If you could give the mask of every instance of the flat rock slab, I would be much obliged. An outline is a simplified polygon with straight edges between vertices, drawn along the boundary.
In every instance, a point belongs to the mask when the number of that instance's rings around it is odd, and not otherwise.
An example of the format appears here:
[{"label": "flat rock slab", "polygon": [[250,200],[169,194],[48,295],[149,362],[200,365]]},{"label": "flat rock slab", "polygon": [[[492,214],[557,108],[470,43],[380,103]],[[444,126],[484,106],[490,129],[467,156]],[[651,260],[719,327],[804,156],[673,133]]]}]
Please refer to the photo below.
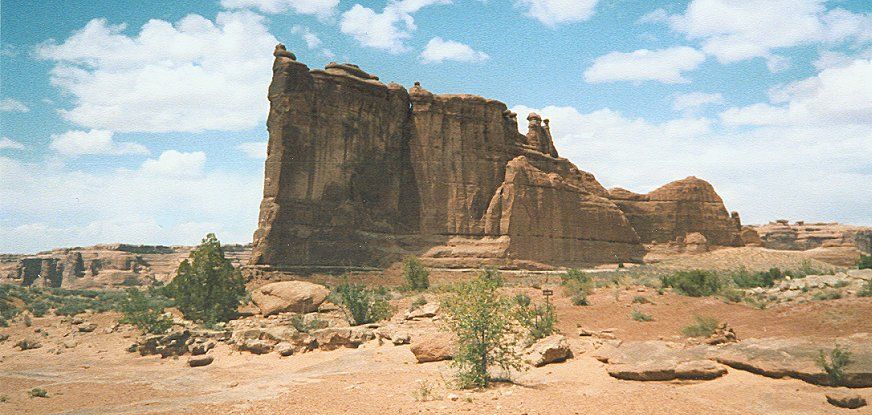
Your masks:
[{"label": "flat rock slab", "polygon": [[707,346],[695,346],[687,348],[682,344],[662,341],[635,341],[607,345],[596,352],[593,357],[607,364],[607,370],[610,376],[624,380],[647,381],[690,380],[706,380],[718,378],[726,373],[727,369],[722,365],[710,360],[711,356],[715,353],[715,349]]},{"label": "flat rock slab", "polygon": [[[751,339],[723,346],[717,353],[715,360],[728,366],[773,378],[781,378],[788,377],[802,380],[816,385],[843,386],[858,388],[872,387],[872,336],[864,333],[847,337],[823,341],[815,341],[800,339]],[[842,385],[832,385],[827,375],[817,363],[821,350],[828,355],[836,345],[850,352],[850,361],[844,368],[844,380]]]},{"label": "flat rock slab", "polygon": [[841,408],[856,409],[866,406],[867,402],[863,397],[857,394],[848,392],[840,392],[832,392],[825,395],[827,400],[830,404]]}]

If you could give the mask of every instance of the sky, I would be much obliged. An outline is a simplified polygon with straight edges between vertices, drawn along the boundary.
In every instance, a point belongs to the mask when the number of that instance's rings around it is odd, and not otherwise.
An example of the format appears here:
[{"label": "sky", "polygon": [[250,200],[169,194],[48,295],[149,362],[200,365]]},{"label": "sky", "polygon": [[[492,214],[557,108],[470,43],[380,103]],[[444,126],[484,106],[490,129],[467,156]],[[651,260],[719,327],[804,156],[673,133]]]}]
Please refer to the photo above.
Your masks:
[{"label": "sky", "polygon": [[605,185],[645,193],[671,181],[693,175],[711,181],[729,209],[739,211],[746,225],[781,219],[872,224],[872,3],[867,0],[374,0],[203,0],[185,1],[3,0],[0,4],[0,252],[27,252],[100,243],[195,244],[210,231],[225,243],[248,243],[255,229],[262,192],[266,139],[267,93],[275,44],[281,42],[312,69],[333,61],[354,63],[385,81],[411,86],[416,80],[433,93],[470,93],[501,100],[520,115],[535,111],[549,119],[558,151]]}]

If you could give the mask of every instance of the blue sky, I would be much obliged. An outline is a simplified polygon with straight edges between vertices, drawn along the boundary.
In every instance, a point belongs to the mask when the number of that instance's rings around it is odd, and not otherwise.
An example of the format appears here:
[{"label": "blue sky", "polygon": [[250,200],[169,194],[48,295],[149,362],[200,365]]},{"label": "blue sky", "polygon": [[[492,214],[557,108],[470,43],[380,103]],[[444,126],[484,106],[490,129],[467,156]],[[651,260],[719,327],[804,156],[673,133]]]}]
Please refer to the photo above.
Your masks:
[{"label": "blue sky", "polygon": [[0,252],[28,252],[56,247],[110,242],[192,244],[211,230],[226,242],[248,242],[255,228],[261,190],[272,45],[281,41],[312,69],[335,60],[355,63],[386,81],[410,86],[416,80],[435,93],[472,93],[501,100],[521,114],[534,110],[550,118],[559,152],[606,184],[645,193],[669,181],[693,175],[712,181],[730,210],[738,210],[747,224],[784,218],[872,225],[872,6],[868,1],[776,0],[609,1],[605,0],[412,0],[372,1],[314,0],[119,1],[4,1],[0,7],[0,121]]}]

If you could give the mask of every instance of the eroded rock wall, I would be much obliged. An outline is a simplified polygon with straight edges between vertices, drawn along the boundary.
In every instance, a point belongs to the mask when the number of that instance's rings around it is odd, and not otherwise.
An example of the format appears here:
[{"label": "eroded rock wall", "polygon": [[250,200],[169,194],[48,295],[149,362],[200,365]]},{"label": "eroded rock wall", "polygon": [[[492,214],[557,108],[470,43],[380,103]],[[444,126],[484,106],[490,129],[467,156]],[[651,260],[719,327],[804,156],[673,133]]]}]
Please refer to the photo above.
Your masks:
[{"label": "eroded rock wall", "polygon": [[728,213],[722,200],[710,183],[695,177],[689,177],[684,179],[672,182],[646,194],[637,194],[620,188],[610,189],[610,197],[623,211],[641,239],[643,243],[668,243],[683,239],[686,235],[697,232],[704,236],[710,245],[723,246],[743,246],[740,235],[741,225],[737,214]]}]

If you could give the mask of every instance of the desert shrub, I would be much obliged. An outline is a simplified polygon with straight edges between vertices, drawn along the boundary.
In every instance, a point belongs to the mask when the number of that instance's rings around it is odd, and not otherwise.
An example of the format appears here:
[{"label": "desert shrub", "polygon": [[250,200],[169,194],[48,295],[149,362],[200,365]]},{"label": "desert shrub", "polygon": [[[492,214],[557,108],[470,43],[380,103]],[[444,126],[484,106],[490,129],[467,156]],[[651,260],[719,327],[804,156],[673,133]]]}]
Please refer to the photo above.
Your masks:
[{"label": "desert shrub", "polygon": [[246,292],[243,278],[240,273],[225,256],[220,244],[214,234],[209,233],[203,240],[179,266],[176,277],[165,288],[165,292],[174,299],[179,310],[189,319],[209,324],[222,321],[227,321],[236,316],[237,308]]},{"label": "desert shrub", "polygon": [[23,317],[22,321],[25,326],[27,327],[31,327],[32,325],[32,320],[30,315],[28,314],[24,314]]},{"label": "desert shrub", "polygon": [[652,304],[652,303],[647,297],[639,295],[637,295],[633,297],[632,303],[637,304]]},{"label": "desert shrub", "polygon": [[522,293],[518,293],[514,298],[517,305],[521,307],[529,307],[532,301],[530,297],[526,294]]},{"label": "desert shrub", "polygon": [[291,319],[291,325],[298,331],[304,333],[308,333],[312,331],[324,328],[328,326],[328,322],[318,317],[317,315],[309,318],[304,314],[296,314]]},{"label": "desert shrub", "polygon": [[812,299],[818,301],[823,301],[843,298],[841,292],[834,290],[826,290],[815,293],[812,297]]},{"label": "desert shrub", "polygon": [[28,309],[32,314],[33,316],[37,317],[41,317],[45,315],[45,314],[50,308],[49,304],[42,300],[34,302],[28,305]]},{"label": "desert shrub", "polygon": [[588,306],[589,302],[587,298],[587,294],[580,293],[573,295],[571,298],[571,303],[576,306]]},{"label": "desert shrub", "polygon": [[858,269],[872,269],[872,255],[861,255],[859,260],[858,263]]},{"label": "desert shrub", "polygon": [[872,297],[872,280],[869,280],[864,284],[862,288],[858,291],[857,296],[860,297]]},{"label": "desert shrub", "polygon": [[768,271],[750,272],[743,268],[731,273],[731,277],[736,286],[743,288],[768,287],[772,287],[776,281],[782,279],[784,276],[779,268],[772,268]]},{"label": "desert shrub", "polygon": [[479,278],[489,281],[499,288],[504,286],[505,282],[502,275],[496,267],[483,267],[479,275]]},{"label": "desert shrub", "polygon": [[427,304],[428,302],[424,296],[418,296],[410,305],[410,311],[423,306]]},{"label": "desert shrub", "polygon": [[520,368],[520,358],[515,347],[516,334],[513,328],[518,323],[513,300],[502,296],[497,292],[500,279],[484,270],[476,279],[455,285],[453,291],[442,301],[442,307],[447,313],[446,325],[457,337],[457,349],[451,364],[457,369],[458,386],[462,388],[485,387],[493,380],[489,370],[495,366],[507,371]]},{"label": "desert shrub", "polygon": [[634,321],[643,322],[648,322],[653,321],[653,317],[650,315],[645,313],[640,310],[636,309],[633,309],[631,313],[631,317]]},{"label": "desert shrub", "polygon": [[342,308],[350,324],[355,325],[367,324],[386,319],[390,317],[392,312],[390,305],[387,300],[388,294],[385,289],[370,289],[361,284],[350,283],[346,279],[334,289],[332,297]]},{"label": "desert shrub", "polygon": [[426,402],[437,399],[434,386],[430,382],[426,381],[419,381],[418,387],[411,393],[416,402]]},{"label": "desert shrub", "polygon": [[719,322],[714,317],[694,316],[694,323],[687,326],[681,329],[682,334],[687,337],[709,337],[714,333],[718,326]]},{"label": "desert shrub", "polygon": [[555,325],[557,321],[554,308],[550,302],[546,302],[541,304],[531,304],[529,297],[526,297],[526,304],[517,301],[518,297],[516,295],[517,311],[517,320],[528,332],[531,338],[535,340],[541,339],[550,335],[556,332]]},{"label": "desert shrub", "polygon": [[832,386],[839,386],[843,384],[845,375],[844,370],[847,365],[851,362],[851,353],[837,345],[834,349],[827,354],[824,350],[819,350],[819,355],[817,359],[817,364],[827,375]]},{"label": "desert shrub", "polygon": [[153,289],[146,293],[131,287],[126,293],[128,295],[119,308],[124,316],[118,321],[127,324],[131,324],[135,326],[145,333],[156,334],[164,333],[172,327],[173,321],[171,317],[164,314],[164,308],[169,303],[168,299],[159,295]]},{"label": "desert shrub", "polygon": [[731,287],[723,287],[719,293],[720,296],[725,300],[729,302],[737,303],[742,301],[744,297],[744,293],[740,290],[735,289]]},{"label": "desert shrub", "polygon": [[40,398],[47,398],[48,396],[47,392],[45,389],[39,388],[32,388],[28,393],[31,398],[39,397]]},{"label": "desert shrub", "polygon": [[661,276],[661,284],[665,287],[671,287],[681,294],[694,297],[700,297],[713,295],[720,291],[723,286],[721,279],[715,272],[702,270],[693,270],[689,271],[680,271],[670,275]]},{"label": "desert shrub", "polygon": [[403,264],[403,275],[406,281],[406,284],[409,289],[416,291],[422,291],[428,289],[430,285],[429,278],[429,272],[416,257],[407,257]]}]

